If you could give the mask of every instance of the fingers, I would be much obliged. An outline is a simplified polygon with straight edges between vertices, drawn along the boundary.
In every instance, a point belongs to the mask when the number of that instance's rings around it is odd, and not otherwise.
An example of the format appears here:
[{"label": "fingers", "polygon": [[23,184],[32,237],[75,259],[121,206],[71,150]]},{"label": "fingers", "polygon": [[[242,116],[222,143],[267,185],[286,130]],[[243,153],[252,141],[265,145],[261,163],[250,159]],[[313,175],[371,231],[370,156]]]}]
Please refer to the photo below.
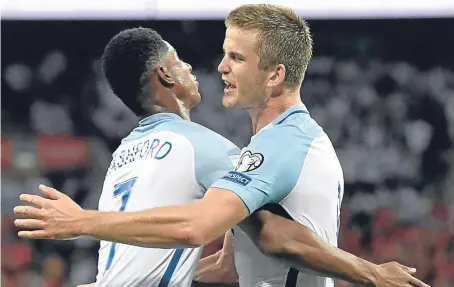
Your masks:
[{"label": "fingers", "polygon": [[19,198],[21,201],[35,205],[41,207],[43,207],[48,200],[40,196],[28,194],[21,194]]},{"label": "fingers", "polygon": [[224,238],[224,244],[229,245],[232,243],[232,231],[230,230],[226,232]]},{"label": "fingers", "polygon": [[403,267],[402,266],[403,271],[407,272],[408,274],[412,274],[416,273],[416,269],[415,268],[405,267],[407,266]]},{"label": "fingers", "polygon": [[416,272],[416,268],[412,268],[405,266],[401,266],[402,269],[406,272],[410,274],[414,274]]},{"label": "fingers", "polygon": [[29,229],[43,229],[44,225],[45,225],[44,221],[37,219],[16,219],[14,222],[15,226],[17,227]]},{"label": "fingers", "polygon": [[18,234],[19,237],[25,239],[51,239],[53,238],[50,234],[43,230],[36,230],[34,231],[19,231]]},{"label": "fingers", "polygon": [[[37,195],[25,194],[21,194],[19,198],[22,202],[28,203],[43,208],[47,202],[48,204],[50,200]],[[53,200],[55,200],[61,198],[66,195],[54,189],[46,186],[44,185],[40,185],[39,188],[43,194]],[[36,209],[26,209],[22,205],[16,212],[17,206],[14,210],[15,213],[17,213],[29,215],[28,212],[36,211]]]},{"label": "fingers", "polygon": [[40,184],[39,187],[40,191],[47,197],[54,200],[64,197],[62,196],[66,196],[64,194],[55,189],[42,184]]},{"label": "fingers", "polygon": [[401,264],[397,262],[393,261],[388,263],[382,264],[383,266],[387,265],[388,266],[395,266],[401,269],[405,272],[409,274],[412,274],[416,272],[416,268],[409,267]]},{"label": "fingers", "polygon": [[409,280],[407,281],[412,285],[410,286],[425,287],[431,287],[418,279],[414,277],[410,276]]},{"label": "fingers", "polygon": [[226,233],[224,237],[223,248],[225,251],[229,251],[229,252],[233,250],[232,241],[232,232],[231,230],[227,232]]},{"label": "fingers", "polygon": [[41,218],[45,216],[44,210],[35,207],[29,206],[16,206],[14,209],[14,213],[24,215],[30,218]]},{"label": "fingers", "polygon": [[399,267],[405,271],[410,274],[412,274],[416,272],[416,268],[409,267],[396,262],[396,263]]}]

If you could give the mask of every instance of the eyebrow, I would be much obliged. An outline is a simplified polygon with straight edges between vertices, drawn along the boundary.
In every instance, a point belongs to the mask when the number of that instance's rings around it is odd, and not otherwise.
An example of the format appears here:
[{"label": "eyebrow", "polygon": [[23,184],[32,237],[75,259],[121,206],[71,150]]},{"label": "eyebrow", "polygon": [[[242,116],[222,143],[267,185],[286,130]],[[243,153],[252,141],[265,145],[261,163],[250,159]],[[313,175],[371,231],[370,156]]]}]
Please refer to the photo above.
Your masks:
[{"label": "eyebrow", "polygon": [[235,56],[240,58],[242,59],[246,58],[243,55],[237,52],[230,52],[226,53],[225,45],[224,47],[223,45],[223,50],[224,54],[228,54],[230,56]]}]

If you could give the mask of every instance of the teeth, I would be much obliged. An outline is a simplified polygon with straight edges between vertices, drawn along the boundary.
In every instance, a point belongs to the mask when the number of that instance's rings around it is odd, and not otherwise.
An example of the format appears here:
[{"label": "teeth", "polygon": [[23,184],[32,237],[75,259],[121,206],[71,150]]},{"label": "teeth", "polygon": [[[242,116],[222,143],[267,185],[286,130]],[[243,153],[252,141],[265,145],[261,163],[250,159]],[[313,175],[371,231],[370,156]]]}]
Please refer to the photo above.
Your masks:
[{"label": "teeth", "polygon": [[230,82],[224,81],[225,85],[226,85],[226,89],[233,89],[235,86],[234,85],[229,83]]}]

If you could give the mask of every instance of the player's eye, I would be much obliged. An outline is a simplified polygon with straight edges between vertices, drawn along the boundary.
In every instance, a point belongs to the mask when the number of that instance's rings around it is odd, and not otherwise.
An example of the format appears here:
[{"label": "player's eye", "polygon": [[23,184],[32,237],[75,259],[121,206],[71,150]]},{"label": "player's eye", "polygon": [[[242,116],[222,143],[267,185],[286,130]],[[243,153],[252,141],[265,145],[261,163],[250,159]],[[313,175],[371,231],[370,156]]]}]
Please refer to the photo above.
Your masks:
[{"label": "player's eye", "polygon": [[230,54],[229,56],[232,60],[237,62],[242,60],[242,58],[235,54]]}]

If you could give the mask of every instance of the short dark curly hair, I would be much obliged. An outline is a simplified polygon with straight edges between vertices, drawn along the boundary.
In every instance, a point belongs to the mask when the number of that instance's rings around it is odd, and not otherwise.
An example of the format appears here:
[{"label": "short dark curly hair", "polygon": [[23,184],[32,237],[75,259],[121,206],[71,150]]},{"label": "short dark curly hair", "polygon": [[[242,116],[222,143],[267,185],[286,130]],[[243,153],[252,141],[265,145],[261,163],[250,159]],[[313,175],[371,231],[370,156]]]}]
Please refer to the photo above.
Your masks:
[{"label": "short dark curly hair", "polygon": [[147,111],[141,106],[141,99],[145,94],[145,90],[148,85],[148,79],[150,74],[157,65],[162,64],[166,56],[169,51],[169,47],[159,34],[155,31],[151,29],[139,27],[122,31],[111,39],[105,48],[102,57],[102,70],[113,92],[122,100],[124,104],[138,116],[146,115]]}]

